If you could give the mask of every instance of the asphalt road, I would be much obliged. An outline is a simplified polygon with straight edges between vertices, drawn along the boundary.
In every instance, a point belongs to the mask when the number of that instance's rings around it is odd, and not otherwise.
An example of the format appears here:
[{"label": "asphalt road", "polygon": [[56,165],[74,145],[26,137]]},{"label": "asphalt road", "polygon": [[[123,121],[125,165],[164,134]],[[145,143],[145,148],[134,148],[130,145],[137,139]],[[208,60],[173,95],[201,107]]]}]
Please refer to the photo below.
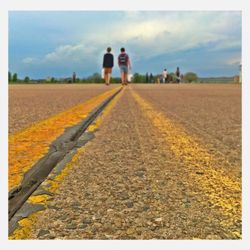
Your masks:
[{"label": "asphalt road", "polygon": [[[115,104],[97,127],[94,139],[89,142],[79,154],[77,159],[71,168],[61,181],[46,209],[39,216],[27,237],[31,239],[198,239],[241,239],[241,178],[240,151],[240,114],[239,104],[241,99],[239,87],[235,85],[229,87],[218,85],[218,91],[210,86],[205,86],[205,92],[193,86],[176,86],[128,86],[117,98]],[[193,124],[194,128],[188,127],[189,122]],[[234,133],[234,139],[227,137]],[[212,122],[209,121],[209,116],[213,117]],[[228,157],[229,151],[234,153]]]}]

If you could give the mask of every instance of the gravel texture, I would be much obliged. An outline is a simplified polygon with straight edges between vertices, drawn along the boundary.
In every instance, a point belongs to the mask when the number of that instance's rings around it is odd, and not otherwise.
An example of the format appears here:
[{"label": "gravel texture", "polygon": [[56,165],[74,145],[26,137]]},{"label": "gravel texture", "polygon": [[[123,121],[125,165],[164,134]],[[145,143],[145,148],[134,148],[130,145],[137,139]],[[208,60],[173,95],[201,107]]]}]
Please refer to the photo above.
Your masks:
[{"label": "gravel texture", "polygon": [[221,214],[219,209],[212,207],[199,184],[194,182],[184,165],[170,153],[165,140],[161,140],[161,134],[145,116],[127,87],[123,93],[121,98],[95,134],[95,138],[85,146],[84,152],[63,181],[56,193],[52,202],[54,206],[50,206],[44,212],[32,229],[32,239],[191,239],[195,238],[208,239],[227,239],[234,238],[231,232],[240,228],[241,222],[237,222],[233,228],[227,228],[220,223],[227,216]]},{"label": "gravel texture", "polygon": [[63,111],[76,105],[82,103],[91,98],[109,89],[116,87],[118,85],[111,85],[108,87],[104,85],[100,84],[86,84],[82,85],[70,84],[57,84],[41,85],[27,84],[25,85],[9,85],[9,133],[13,133],[25,128],[33,124],[34,123],[47,118],[53,115]]},{"label": "gravel texture", "polygon": [[195,137],[200,139],[208,148],[227,157],[228,161],[235,167],[238,167],[238,172],[241,172],[241,89],[241,85],[235,84],[173,84],[147,85],[134,85],[133,88],[138,94],[151,103],[160,111],[166,114],[166,116],[183,125],[189,133],[192,133]]}]

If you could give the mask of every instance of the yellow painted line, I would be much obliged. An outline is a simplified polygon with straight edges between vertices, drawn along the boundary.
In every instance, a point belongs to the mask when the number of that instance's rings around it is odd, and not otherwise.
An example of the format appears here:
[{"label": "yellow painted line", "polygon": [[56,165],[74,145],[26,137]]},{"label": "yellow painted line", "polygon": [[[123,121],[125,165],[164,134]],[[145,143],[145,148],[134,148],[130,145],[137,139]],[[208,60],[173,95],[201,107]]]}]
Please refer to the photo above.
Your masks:
[{"label": "yellow painted line", "polygon": [[[58,188],[63,180],[69,173],[69,172],[74,165],[78,164],[79,158],[81,156],[84,154],[85,149],[84,147],[77,150],[77,152],[72,159],[63,169],[60,174],[54,178],[49,178],[42,183],[41,185],[45,191],[49,191],[51,193],[55,193]],[[10,240],[14,240],[29,239],[31,235],[32,226],[35,224],[38,219],[43,213],[45,211],[39,211],[29,215],[28,217],[23,219],[18,222],[20,227],[15,230],[12,235],[8,236]],[[97,130],[103,122],[104,118],[108,115],[122,95],[123,91],[121,91],[106,107],[100,116],[97,118],[95,123],[88,128],[88,132],[93,132]],[[29,197],[27,202],[33,204],[41,204],[46,208],[48,205],[49,200],[50,202],[51,197],[47,195],[33,195]]]},{"label": "yellow painted line", "polygon": [[[241,221],[241,179],[230,175],[223,169],[223,163],[227,163],[227,160],[222,158],[218,159],[207,150],[205,146],[198,142],[180,125],[167,118],[166,115],[156,110],[153,105],[146,101],[139,95],[135,91],[131,90],[133,96],[143,111],[145,115],[161,133],[162,137],[166,140],[167,144],[166,146],[171,150],[175,157],[182,161],[187,169],[189,169],[189,173],[194,183],[197,183],[212,205],[211,209],[218,209],[225,219],[221,221],[222,226],[229,228],[233,226],[237,221]],[[241,238],[241,231],[239,227],[237,231],[230,232],[235,238]],[[196,171],[202,171],[205,175],[197,175]]]},{"label": "yellow painted line", "polygon": [[[29,215],[29,216],[23,219],[18,222],[19,226],[9,237],[9,240],[14,240],[29,239],[33,225],[36,223],[37,219],[41,216],[44,211],[39,211]],[[75,163],[77,163],[80,154],[84,153],[84,148],[82,148],[78,150],[77,154],[75,154],[72,160],[66,165],[61,173],[54,180],[50,180],[48,179],[43,183],[41,184],[46,191],[51,191],[55,192],[65,175],[67,175],[69,171]],[[46,209],[48,205],[48,203],[51,198],[50,196],[43,194],[45,195],[34,195],[30,196],[27,202],[31,204],[39,204],[43,205]],[[46,189],[46,188],[49,184],[49,188]]]},{"label": "yellow painted line", "polygon": [[9,136],[9,190],[20,184],[23,178],[24,173],[28,171],[38,160],[48,152],[49,146],[54,140],[64,132],[65,128],[72,126],[78,123],[82,120],[96,107],[108,97],[115,93],[119,87],[108,91],[107,91],[85,102],[67,110],[35,124],[28,128],[16,133]]},{"label": "yellow painted line", "polygon": [[104,119],[104,117],[106,117],[110,112],[116,104],[120,98],[122,93],[123,93],[123,91],[119,93],[109,104],[103,111],[101,115],[99,115],[95,121],[88,127],[87,131],[89,132],[93,132],[97,130],[100,126],[102,123]]}]

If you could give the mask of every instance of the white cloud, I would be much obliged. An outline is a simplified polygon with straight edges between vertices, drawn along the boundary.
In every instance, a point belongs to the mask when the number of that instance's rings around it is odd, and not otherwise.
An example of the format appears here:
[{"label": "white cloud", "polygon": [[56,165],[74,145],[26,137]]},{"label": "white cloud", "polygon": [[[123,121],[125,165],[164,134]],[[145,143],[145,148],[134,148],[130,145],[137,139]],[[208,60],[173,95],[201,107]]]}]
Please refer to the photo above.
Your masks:
[{"label": "white cloud", "polygon": [[36,58],[28,57],[27,57],[23,59],[22,62],[22,63],[26,64],[30,64],[35,62],[36,60]]},{"label": "white cloud", "polygon": [[[235,35],[232,30],[241,29],[241,18],[239,13],[211,12],[142,12],[135,11],[131,12],[124,12],[120,19],[105,26],[97,25],[92,33],[84,34],[82,39],[74,44],[70,44],[58,46],[55,50],[45,55],[41,62],[46,63],[78,63],[84,61],[88,63],[99,63],[101,55],[107,46],[111,46],[117,51],[122,46],[128,48],[129,53],[138,59],[143,57],[148,58],[162,54],[190,49],[205,45],[214,44],[213,50],[233,48],[241,46],[241,40],[239,40],[238,34]],[[23,63],[34,63],[34,58],[24,58]]]},{"label": "white cloud", "polygon": [[45,55],[44,60],[44,61],[55,62],[62,60],[68,59],[73,61],[77,61],[81,56],[83,54],[86,52],[83,44],[79,44],[75,45],[65,45],[57,47],[54,51]]},{"label": "white cloud", "polygon": [[[110,27],[105,28],[90,36],[89,40],[98,47],[109,43],[114,45],[125,44],[132,48],[140,53],[143,53],[149,57],[158,55],[164,53],[173,52],[198,47],[204,45],[215,44],[217,45],[217,49],[237,47],[241,46],[241,40],[239,40],[238,34],[234,35],[231,31],[233,29],[241,29],[241,19],[239,13],[234,13],[234,15],[221,13],[222,12],[184,12],[183,14],[179,12],[170,13],[170,15],[166,14],[166,12],[159,12],[159,15],[142,12],[127,12],[123,20],[119,23],[115,23]],[[82,42],[88,42],[85,37]],[[232,16],[235,21],[232,21]]]},{"label": "white cloud", "polygon": [[227,59],[225,62],[225,64],[230,65],[240,65],[241,63],[241,58],[239,57],[234,57]]}]

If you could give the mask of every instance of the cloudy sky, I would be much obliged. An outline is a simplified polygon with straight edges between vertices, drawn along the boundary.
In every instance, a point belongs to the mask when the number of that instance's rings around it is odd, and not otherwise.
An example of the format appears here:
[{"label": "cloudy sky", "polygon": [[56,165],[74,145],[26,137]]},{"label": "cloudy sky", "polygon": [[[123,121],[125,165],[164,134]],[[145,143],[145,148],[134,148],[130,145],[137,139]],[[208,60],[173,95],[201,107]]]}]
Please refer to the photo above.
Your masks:
[{"label": "cloudy sky", "polygon": [[[33,78],[45,78],[49,76],[62,77],[70,76],[74,70],[79,77],[84,77],[96,72],[100,73],[103,55],[107,46],[112,46],[114,56],[118,57],[120,47],[125,47],[131,59],[133,72],[147,73],[145,72],[160,73],[165,67],[172,73],[178,65],[182,73],[190,71],[195,72],[201,77],[212,76],[230,76],[238,74],[241,57],[241,12],[237,11],[127,11],[69,11],[65,12],[59,11],[10,11],[9,16],[9,71],[18,73],[21,78],[27,75]],[[118,68],[116,63],[113,74],[118,75]]]}]

